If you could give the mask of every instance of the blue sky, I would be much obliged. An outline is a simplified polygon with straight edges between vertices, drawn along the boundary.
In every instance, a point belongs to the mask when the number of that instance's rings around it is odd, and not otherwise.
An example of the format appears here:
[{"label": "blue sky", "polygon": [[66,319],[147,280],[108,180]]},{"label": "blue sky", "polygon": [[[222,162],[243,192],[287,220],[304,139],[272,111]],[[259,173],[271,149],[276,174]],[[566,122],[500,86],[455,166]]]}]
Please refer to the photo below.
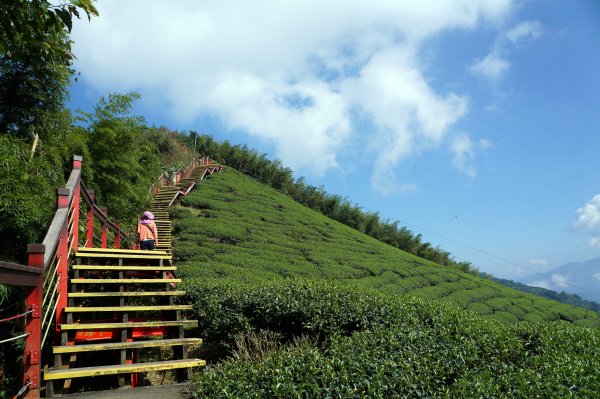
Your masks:
[{"label": "blue sky", "polygon": [[383,219],[397,220],[462,260],[496,276],[517,279],[537,271],[543,273],[563,264],[600,256],[600,119],[600,3],[594,0],[562,1],[556,0],[347,1],[153,1],[99,1],[100,18],[76,23],[72,35],[80,78],[71,88],[72,108],[90,109],[100,96],[113,92],[138,91],[142,96],[135,109],[151,124],[211,134],[217,139],[247,145],[280,160],[311,184],[341,195],[369,211],[379,211]]}]

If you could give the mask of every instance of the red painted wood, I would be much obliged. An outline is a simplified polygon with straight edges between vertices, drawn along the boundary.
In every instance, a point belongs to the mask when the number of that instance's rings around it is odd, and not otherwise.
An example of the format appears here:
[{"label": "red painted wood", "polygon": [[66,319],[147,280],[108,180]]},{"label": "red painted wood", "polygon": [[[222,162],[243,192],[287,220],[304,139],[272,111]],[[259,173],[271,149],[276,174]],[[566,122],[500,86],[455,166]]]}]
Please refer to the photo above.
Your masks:
[{"label": "red painted wood", "polygon": [[[41,273],[37,276],[38,282],[36,287],[29,288],[26,297],[27,310],[33,310],[33,312],[27,316],[25,327],[25,332],[30,334],[25,338],[24,357],[24,368],[23,385],[29,385],[24,398],[40,398],[40,385],[41,335],[41,313],[43,274]],[[41,244],[30,244],[27,249],[29,266],[39,268],[43,270],[44,262],[45,246]]]},{"label": "red painted wood", "polygon": [[114,224],[118,229],[118,233],[115,234],[114,248],[119,249],[120,249],[121,237],[121,233],[120,224],[121,224],[120,220],[115,220]]},{"label": "red painted wood", "polygon": [[[102,222],[101,233],[101,248],[107,248],[107,233],[108,227],[106,222]],[[107,217],[108,217],[108,211],[106,207],[102,207],[104,208],[100,208],[101,212]]]},{"label": "red painted wood", "polygon": [[[85,246],[89,248],[93,247],[93,243],[94,213],[93,206],[89,206],[87,210],[86,221],[86,244]],[[94,190],[89,190],[89,195],[92,201],[94,201],[95,195]]]}]

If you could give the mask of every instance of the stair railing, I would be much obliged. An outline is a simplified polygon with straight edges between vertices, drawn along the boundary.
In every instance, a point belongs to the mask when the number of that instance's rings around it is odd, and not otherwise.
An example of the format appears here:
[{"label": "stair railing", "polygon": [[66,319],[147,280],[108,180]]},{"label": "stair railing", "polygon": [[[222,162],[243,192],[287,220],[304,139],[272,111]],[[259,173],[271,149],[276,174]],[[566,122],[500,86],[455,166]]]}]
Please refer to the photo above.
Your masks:
[{"label": "stair railing", "polygon": [[[85,215],[85,247],[93,247],[97,242],[103,249],[109,245],[109,231],[114,235],[112,242],[115,248],[120,248],[121,244],[134,245],[131,239],[122,231],[118,220],[113,222],[109,220],[106,208],[99,208],[94,201],[94,191],[87,189],[81,178],[82,156],[74,156],[71,173],[65,187],[57,189],[57,209],[42,244],[28,244],[27,248],[28,262],[27,266],[0,261],[0,275],[2,283],[18,285],[27,287],[26,302],[27,309],[25,322],[24,365],[23,387],[19,393],[20,398],[40,398],[42,351],[49,335],[53,337],[60,324],[66,320],[64,309],[67,305],[68,285],[68,263],[70,255],[76,251],[79,244],[79,226],[81,217],[80,200],[83,199],[87,208]],[[95,219],[100,222],[100,238],[94,239]]]},{"label": "stair railing", "polygon": [[208,156],[193,158],[186,167],[183,167],[171,173],[163,172],[159,177],[149,188],[148,192],[150,196],[157,195],[161,187],[169,187],[177,185],[183,178],[188,178],[195,169],[200,166],[205,166],[209,165],[211,161]]}]

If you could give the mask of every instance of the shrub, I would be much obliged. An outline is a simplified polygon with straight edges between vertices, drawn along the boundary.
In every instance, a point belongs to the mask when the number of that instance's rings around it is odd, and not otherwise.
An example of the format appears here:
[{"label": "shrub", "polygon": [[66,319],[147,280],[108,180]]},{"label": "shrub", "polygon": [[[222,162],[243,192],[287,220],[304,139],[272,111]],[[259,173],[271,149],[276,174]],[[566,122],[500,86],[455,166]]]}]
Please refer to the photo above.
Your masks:
[{"label": "shrub", "polygon": [[[191,396],[217,398],[297,398],[322,397],[343,398],[438,397],[442,398],[517,397],[548,397],[565,396],[592,397],[600,388],[600,381],[595,372],[600,366],[600,332],[583,329],[563,323],[529,323],[509,324],[496,322],[462,311],[455,306],[414,299],[400,299],[334,285],[294,281],[287,284],[273,285],[256,290],[239,286],[225,288],[225,293],[218,302],[224,308],[218,319],[231,310],[230,319],[222,328],[229,328],[237,323],[251,329],[275,327],[282,334],[302,331],[320,335],[320,340],[305,340],[276,348],[273,344],[252,362],[247,355],[236,361],[230,360],[195,374],[191,390]],[[289,313],[294,314],[295,326],[290,324]]]}]

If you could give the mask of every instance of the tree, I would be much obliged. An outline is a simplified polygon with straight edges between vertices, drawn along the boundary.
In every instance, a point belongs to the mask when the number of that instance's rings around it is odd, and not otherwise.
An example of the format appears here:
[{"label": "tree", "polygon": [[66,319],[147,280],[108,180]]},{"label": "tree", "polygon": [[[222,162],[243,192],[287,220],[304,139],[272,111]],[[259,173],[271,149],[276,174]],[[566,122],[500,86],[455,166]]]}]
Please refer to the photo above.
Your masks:
[{"label": "tree", "polygon": [[[71,31],[73,17],[80,18],[80,11],[84,12],[90,20],[92,15],[97,16],[98,12],[93,4],[93,0],[71,0],[57,4],[53,4],[46,0],[0,0],[0,13],[2,17],[0,21],[0,53],[16,62],[29,62],[31,66],[52,63],[58,63],[62,64],[69,63],[72,58],[69,47],[64,47],[64,42],[56,41],[55,38]],[[21,49],[15,53],[15,49]]]},{"label": "tree", "polygon": [[70,67],[72,62],[71,43],[68,35],[71,29],[73,17],[79,17],[82,10],[89,17],[99,14],[90,0],[73,0],[54,5],[44,0],[0,0],[0,81],[0,133],[5,133],[24,138],[31,138],[34,133],[47,134],[40,126],[48,114],[62,110],[67,96],[67,88],[72,71]]},{"label": "tree", "polygon": [[99,202],[112,206],[108,211],[117,218],[128,220],[137,214],[146,204],[147,191],[151,183],[160,173],[160,163],[157,148],[145,135],[146,128],[142,118],[130,116],[132,102],[140,96],[135,93],[131,93],[126,95],[114,94],[109,95],[108,99],[101,98],[92,115],[87,115],[90,123],[89,130],[89,149],[92,159],[94,174],[94,182],[93,187],[98,189]]}]

